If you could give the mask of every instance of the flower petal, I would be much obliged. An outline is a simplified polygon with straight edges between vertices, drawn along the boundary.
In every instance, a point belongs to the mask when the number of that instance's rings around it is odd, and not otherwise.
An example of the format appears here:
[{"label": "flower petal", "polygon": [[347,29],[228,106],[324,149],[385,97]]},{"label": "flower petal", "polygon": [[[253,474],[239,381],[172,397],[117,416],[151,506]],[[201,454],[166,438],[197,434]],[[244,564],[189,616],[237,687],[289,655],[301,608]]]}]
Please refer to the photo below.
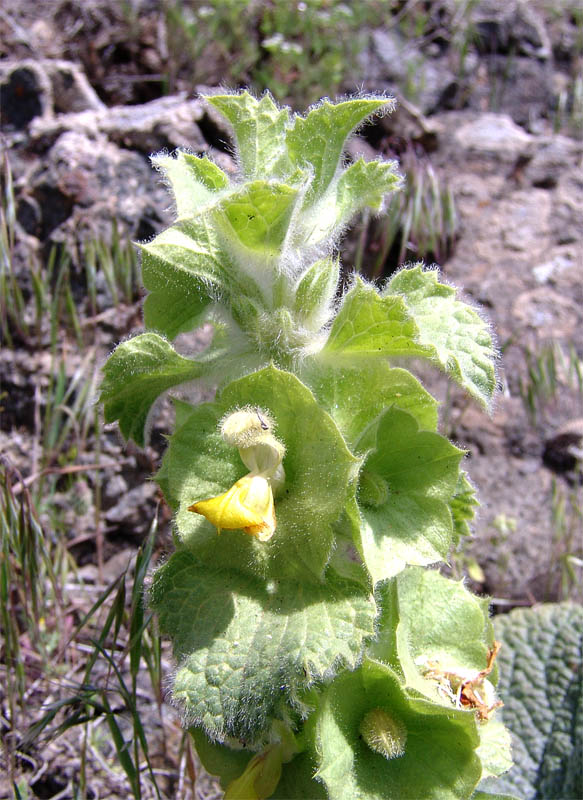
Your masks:
[{"label": "flower petal", "polygon": [[268,541],[275,531],[276,523],[272,489],[268,480],[262,476],[255,475],[251,473],[237,481],[226,493],[213,498],[195,503],[187,510],[204,515],[210,522],[216,526],[219,532],[223,529],[230,530],[243,529],[247,534],[255,536],[262,541]]}]

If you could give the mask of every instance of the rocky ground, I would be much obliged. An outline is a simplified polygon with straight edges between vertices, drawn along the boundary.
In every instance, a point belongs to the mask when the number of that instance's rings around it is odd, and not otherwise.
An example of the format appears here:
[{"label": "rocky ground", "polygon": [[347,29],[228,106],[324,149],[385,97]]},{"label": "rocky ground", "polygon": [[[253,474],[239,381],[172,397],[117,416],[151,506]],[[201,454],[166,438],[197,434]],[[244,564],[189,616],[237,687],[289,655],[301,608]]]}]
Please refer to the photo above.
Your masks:
[{"label": "rocky ground", "polygon": [[[429,388],[441,397],[443,430],[469,451],[467,468],[479,490],[482,507],[471,544],[451,562],[454,574],[470,574],[475,589],[493,595],[495,610],[582,595],[581,461],[583,445],[582,329],[583,307],[583,162],[581,84],[583,22],[572,3],[480,2],[472,4],[471,32],[463,49],[454,37],[456,4],[432,4],[448,13],[424,38],[410,39],[393,23],[371,30],[357,69],[344,87],[395,93],[401,101],[397,112],[366,127],[351,145],[350,153],[397,155],[414,152],[453,193],[457,217],[454,241],[441,265],[444,275],[489,316],[500,346],[500,390],[494,415],[489,418],[430,372],[424,376]],[[125,259],[124,241],[148,239],[169,223],[172,213],[166,192],[147,159],[152,152],[180,147],[212,156],[225,169],[233,169],[227,132],[197,96],[199,88],[176,77],[174,94],[161,96],[159,74],[168,68],[155,2],[145,3],[139,30],[130,41],[115,3],[91,2],[82,13],[74,3],[22,3],[1,17],[0,86],[4,156],[12,174],[15,208],[14,241],[10,243],[11,270],[24,298],[23,325],[3,306],[11,337],[0,353],[3,406],[0,447],[13,484],[31,487],[51,474],[50,506],[39,501],[39,515],[47,530],[58,520],[85,583],[105,585],[115,578],[144,539],[157,512],[159,520],[158,551],[169,547],[170,518],[150,477],[159,460],[170,418],[163,414],[146,452],[124,446],[115,430],[95,424],[91,391],[81,398],[81,385],[94,388],[100,363],[119,340],[140,328],[140,294],[136,279],[117,297],[103,267],[92,276],[87,267],[89,240],[111,241],[113,219]],[[44,274],[52,247],[69,255],[70,303],[77,309],[77,330],[65,297],[56,343],[50,315],[35,312],[35,274]],[[62,441],[48,441],[43,428],[57,367],[74,389],[60,402],[74,409],[78,420]],[[65,766],[56,780],[33,796],[56,797],[68,779]],[[348,270],[364,230],[361,225],[347,242],[345,261]],[[373,234],[364,243],[363,271],[373,262],[377,243]],[[44,289],[54,299],[63,289],[54,270]],[[382,266],[385,275],[395,269],[394,248]],[[415,258],[415,243],[404,242],[406,258]],[[124,796],[113,780],[106,796]],[[5,303],[15,303],[4,282]]]}]

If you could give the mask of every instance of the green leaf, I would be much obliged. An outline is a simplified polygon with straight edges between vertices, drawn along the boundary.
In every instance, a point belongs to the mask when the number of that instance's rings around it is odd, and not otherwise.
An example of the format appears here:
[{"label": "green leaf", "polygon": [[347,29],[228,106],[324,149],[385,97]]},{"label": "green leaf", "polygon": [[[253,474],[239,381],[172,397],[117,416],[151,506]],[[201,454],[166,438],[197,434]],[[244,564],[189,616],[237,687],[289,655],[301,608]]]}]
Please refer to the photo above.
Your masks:
[{"label": "green leaf", "polygon": [[412,268],[402,270],[391,279],[382,294],[388,299],[396,294],[403,298],[419,330],[418,343],[431,351],[430,358],[485,407],[489,405],[496,387],[495,364],[496,353],[487,323],[471,308],[465,303],[455,300],[456,289],[438,282],[438,270],[423,270],[420,264]]},{"label": "green leaf", "polygon": [[[271,183],[262,180],[247,183],[238,191],[229,195],[220,205],[220,215],[216,219],[229,237],[235,235],[239,243],[250,250],[273,255],[280,249],[287,233],[298,190],[285,184]],[[225,229],[223,218],[227,225]]]},{"label": "green leaf", "polygon": [[209,739],[201,728],[191,727],[189,732],[193,739],[197,753],[206,771],[213,775],[219,776],[222,788],[226,789],[229,783],[239,777],[244,771],[253,754],[247,749],[235,749]]},{"label": "green leaf", "polygon": [[[321,764],[316,777],[324,782],[331,800],[448,800],[468,798],[480,778],[481,768],[475,750],[479,740],[471,716],[458,711],[448,712],[426,700],[410,697],[402,689],[391,668],[366,658],[361,667],[352,673],[343,673],[325,690],[322,703],[317,713],[317,748]],[[366,714],[379,708],[389,715],[406,735],[403,755],[388,758],[370,748],[363,736],[361,726]]]},{"label": "green leaf", "polygon": [[152,163],[166,175],[174,195],[178,219],[192,217],[199,213],[202,207],[208,203],[216,200],[216,192],[228,187],[228,177],[220,168],[206,157],[197,157],[179,150],[175,156],[163,154],[158,154],[152,157]]},{"label": "green leaf", "polygon": [[417,343],[418,329],[402,298],[397,296],[381,297],[376,290],[357,277],[354,286],[345,296],[338,314],[333,323],[322,355],[346,356],[429,356],[429,347]]},{"label": "green leaf", "polygon": [[454,493],[449,502],[454,524],[454,544],[457,545],[463,536],[467,536],[471,534],[471,524],[475,518],[476,512],[476,508],[480,505],[476,496],[475,490],[467,475],[464,471],[460,471],[457,485]]},{"label": "green leaf", "polygon": [[285,131],[290,122],[289,112],[287,108],[279,109],[267,92],[259,101],[245,91],[237,94],[205,96],[206,101],[220,112],[232,126],[243,176],[247,179],[284,176],[289,170],[289,162],[285,147]]},{"label": "green leaf", "polygon": [[372,435],[374,447],[377,424],[384,413],[393,406],[411,414],[421,429],[437,430],[437,401],[423,388],[421,384],[409,371],[399,368],[391,368],[386,362],[378,360],[365,360],[362,364],[334,367],[323,367],[316,358],[313,370],[308,368],[307,377],[318,400],[331,414],[351,449],[366,449],[372,444],[366,440]]},{"label": "green leaf", "polygon": [[211,737],[219,739],[229,736],[252,742],[269,728],[272,718],[285,715],[287,706],[296,707],[302,689],[338,669],[341,664],[354,667],[362,650],[364,638],[374,634],[375,605],[370,595],[359,586],[330,573],[325,581],[314,583],[304,580],[284,580],[265,583],[238,570],[214,569],[187,551],[178,551],[155,574],[151,594],[151,607],[158,612],[162,631],[172,636],[175,657],[178,663],[173,690],[175,700],[181,703],[187,722],[203,727]]},{"label": "green leaf", "polygon": [[486,722],[478,725],[478,730],[480,737],[480,744],[476,751],[483,766],[482,778],[498,777],[509,770],[513,765],[511,754],[511,736],[509,731],[499,719],[491,719]]},{"label": "green leaf", "polygon": [[581,757],[583,750],[583,608],[574,604],[545,605],[529,609],[516,609],[509,614],[496,617],[494,622],[496,637],[503,643],[499,658],[500,676],[499,690],[505,704],[502,713],[504,722],[512,731],[514,768],[491,785],[493,790],[515,794],[523,800],[561,800],[583,796],[583,767]]},{"label": "green leaf", "polygon": [[[197,407],[171,438],[166,457],[166,485],[180,506],[176,520],[182,542],[202,559],[216,566],[235,567],[273,578],[321,576],[332,550],[334,537],[332,524],[340,515],[359,462],[351,455],[332,419],[317,403],[309,389],[290,373],[268,367],[232,383],[223,389],[216,403]],[[277,528],[272,540],[261,542],[241,531],[223,531],[219,545],[216,529],[202,517],[186,510],[195,502],[222,494],[247,472],[236,449],[225,444],[218,431],[218,421],[227,413],[246,406],[262,408],[271,414],[276,424],[276,436],[287,447],[283,464],[286,480],[275,501]]]},{"label": "green leaf", "polygon": [[299,754],[289,763],[283,765],[281,779],[275,792],[269,800],[327,800],[328,796],[323,785],[315,780],[314,776],[316,769],[313,757],[310,753],[304,752]]},{"label": "green leaf", "polygon": [[386,194],[399,190],[402,184],[402,178],[397,172],[397,163],[389,161],[372,161],[366,162],[361,158],[346,169],[340,176],[336,189],[336,202],[338,210],[338,224],[348,221],[354,214],[368,207],[376,211],[380,210]]},{"label": "green leaf", "polygon": [[144,305],[144,324],[173,340],[179,333],[194,329],[207,305],[218,297],[230,282],[226,272],[230,266],[230,257],[222,250],[215,233],[209,225],[208,219],[203,215],[199,219],[171,227],[159,235],[151,242],[142,246],[142,277],[145,287],[149,292]]},{"label": "green leaf", "polygon": [[[464,670],[478,672],[487,666],[489,648],[493,645],[493,629],[488,614],[488,601],[472,594],[460,583],[447,578],[432,570],[410,567],[404,570],[388,585],[381,589],[379,604],[382,609],[378,627],[380,632],[379,639],[368,648],[371,655],[401,669],[405,685],[448,707],[452,704],[450,698],[440,691],[437,680],[425,677],[429,663],[451,670]],[[497,676],[495,670],[489,677],[495,682]],[[489,722],[480,727],[488,727]]]},{"label": "green leaf", "polygon": [[335,176],[339,167],[345,142],[350,133],[367,117],[384,107],[392,108],[394,103],[391,99],[382,97],[372,97],[348,100],[337,104],[332,104],[326,101],[311,110],[306,117],[296,117],[293,126],[287,130],[287,147],[292,162],[301,168],[309,167],[313,168],[313,178],[306,196],[305,204],[310,205],[322,197]]},{"label": "green leaf", "polygon": [[118,420],[121,432],[126,439],[132,439],[140,446],[144,446],[144,433],[149,412],[156,399],[169,388],[201,376],[206,368],[205,364],[180,356],[166,340],[154,333],[144,333],[120,344],[111,355],[103,368],[104,376],[101,386],[101,400],[104,404],[105,421],[109,423]]},{"label": "green leaf", "polygon": [[395,162],[385,162],[375,161],[366,163],[361,159],[340,172],[318,203],[316,211],[310,206],[304,210],[299,223],[306,245],[318,245],[346,226],[354,216],[364,209],[369,208],[379,212],[386,194],[399,190],[401,186],[401,178],[396,172]]},{"label": "green leaf", "polygon": [[331,306],[336,293],[340,277],[340,266],[338,258],[324,258],[313,263],[303,274],[295,291],[294,310],[303,323],[312,330],[318,331],[329,318]]},{"label": "green leaf", "polygon": [[457,484],[459,465],[464,453],[437,433],[419,430],[414,416],[393,407],[384,414],[378,425],[376,435],[376,448],[366,460],[360,480],[361,491],[374,484],[377,497],[365,492],[359,499],[362,514],[361,539],[357,546],[375,583],[395,575],[408,564],[426,565],[445,558],[452,543],[453,523],[448,504]]}]

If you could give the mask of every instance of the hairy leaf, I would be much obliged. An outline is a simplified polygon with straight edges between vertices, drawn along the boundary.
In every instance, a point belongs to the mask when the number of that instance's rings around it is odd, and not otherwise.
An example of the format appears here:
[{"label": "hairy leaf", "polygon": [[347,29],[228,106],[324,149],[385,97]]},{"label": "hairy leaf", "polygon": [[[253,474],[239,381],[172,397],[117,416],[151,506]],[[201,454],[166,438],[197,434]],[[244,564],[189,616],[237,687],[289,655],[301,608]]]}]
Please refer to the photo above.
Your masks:
[{"label": "hairy leaf", "polygon": [[[270,367],[229,384],[221,393],[216,403],[195,408],[171,438],[165,461],[165,483],[171,498],[178,506],[177,523],[180,537],[185,546],[209,563],[248,570],[255,574],[277,577],[321,576],[330,555],[334,538],[332,524],[341,514],[358,462],[350,453],[332,419],[316,402],[311,392],[292,374]],[[225,444],[218,431],[218,420],[227,413],[242,407],[258,407],[268,411],[276,422],[276,435],[287,449],[283,464],[286,478],[284,486],[276,496],[275,506],[277,529],[271,541],[261,542],[241,531],[224,531],[218,541],[216,529],[202,517],[186,510],[195,502],[222,494],[247,472],[236,449]]]},{"label": "hairy leaf", "polygon": [[347,100],[337,104],[332,104],[326,101],[311,110],[306,117],[296,117],[293,126],[287,130],[286,141],[290,158],[299,167],[311,166],[313,170],[312,182],[306,196],[306,204],[311,205],[322,196],[335,176],[339,166],[346,138],[364,119],[385,106],[393,107],[392,99],[381,97],[372,97]]},{"label": "hairy leaf", "polygon": [[119,421],[120,430],[126,439],[133,439],[138,445],[143,446],[146,422],[152,405],[161,394],[174,386],[201,376],[208,365],[180,356],[166,340],[154,333],[144,333],[120,344],[111,355],[103,368],[104,378],[101,387],[101,402],[103,402],[106,422]]},{"label": "hairy leaf", "polygon": [[[460,583],[447,578],[432,570],[425,570],[418,567],[407,567],[392,582],[382,588],[380,596],[381,616],[379,621],[380,637],[369,649],[371,655],[388,663],[401,670],[407,686],[446,706],[451,706],[451,700],[439,690],[438,680],[425,677],[431,665],[438,669],[449,670],[456,669],[479,671],[487,666],[488,652],[493,643],[493,629],[488,614],[488,601],[474,596]],[[489,677],[495,683],[497,673],[496,668]]]},{"label": "hairy leaf", "polygon": [[452,543],[453,535],[453,522],[448,503],[457,485],[459,465],[464,453],[437,433],[419,430],[414,416],[393,407],[382,416],[376,431],[376,449],[367,457],[360,477],[359,500],[362,516],[360,539],[357,546],[375,583],[398,574],[407,564],[426,565],[444,559]]},{"label": "hairy leaf", "polygon": [[456,289],[438,282],[438,270],[423,270],[420,264],[412,268],[402,270],[390,280],[383,294],[387,297],[397,294],[403,298],[419,330],[418,342],[430,349],[432,358],[442,369],[485,407],[489,405],[496,387],[496,380],[494,364],[496,355],[491,335],[487,323],[468,305],[455,299]]},{"label": "hairy leaf", "polygon": [[583,608],[573,604],[544,605],[530,609],[518,609],[495,618],[495,633],[503,644],[500,654],[500,677],[499,690],[505,704],[501,714],[512,734],[515,768],[494,783],[487,782],[488,790],[514,793],[523,800],[561,800],[583,796],[583,767],[581,756],[583,749]]},{"label": "hairy leaf", "polygon": [[175,199],[177,219],[192,217],[200,213],[203,206],[216,199],[216,192],[228,187],[228,177],[220,168],[206,157],[197,157],[179,150],[174,156],[159,154],[152,157],[152,163],[165,174],[170,184]]},{"label": "hairy leaf", "polygon": [[[475,749],[479,741],[473,720],[461,710],[446,713],[444,709],[426,700],[409,696],[403,691],[395,674],[389,667],[366,658],[361,667],[354,672],[341,674],[324,693],[323,701],[317,713],[317,749],[320,761],[317,777],[325,783],[330,800],[417,800],[421,798],[445,800],[468,798],[480,777],[481,767]],[[399,724],[405,735],[404,754],[390,759],[372,750],[363,738],[361,727],[365,714],[379,708]]]},{"label": "hairy leaf", "polygon": [[357,278],[353,287],[344,298],[341,308],[333,323],[323,354],[347,357],[377,356],[384,357],[407,356],[428,356],[430,352],[428,347],[418,343],[418,329],[402,298],[397,296],[381,297],[375,289]]},{"label": "hairy leaf", "polygon": [[226,231],[228,236],[234,236],[241,245],[249,250],[273,254],[279,250],[286,235],[298,190],[286,185],[259,180],[247,183],[239,190],[229,195],[220,205],[220,215],[217,219],[220,225],[223,220],[228,224]]},{"label": "hairy leaf", "polygon": [[318,363],[315,369],[307,368],[307,378],[319,401],[330,413],[351,448],[364,450],[376,444],[376,429],[383,414],[391,407],[398,408],[412,415],[421,429],[435,431],[437,427],[437,402],[409,371],[399,368],[391,368],[386,362],[378,360],[365,360],[363,364],[334,367],[325,367]]},{"label": "hairy leaf", "polygon": [[321,582],[287,580],[265,583],[238,570],[214,569],[182,549],[156,572],[151,593],[151,605],[158,612],[162,630],[172,636],[175,656],[178,662],[173,689],[175,699],[182,704],[187,721],[203,727],[211,737],[219,739],[229,736],[252,741],[268,729],[272,718],[284,714],[286,706],[295,702],[304,686],[333,672],[343,664],[354,667],[362,649],[364,638],[373,634],[375,607],[371,597],[362,588],[331,573]]},{"label": "hairy leaf", "polygon": [[208,218],[204,216],[168,229],[155,238],[152,242],[142,246],[142,276],[145,287],[149,292],[144,305],[144,320],[147,327],[156,330],[172,340],[180,333],[193,329],[200,319],[202,313],[211,301],[218,297],[229,282],[225,270],[229,268],[230,257],[223,252],[215,231],[210,227]]},{"label": "hairy leaf", "polygon": [[248,179],[263,178],[267,175],[282,176],[289,170],[289,162],[285,147],[285,132],[289,122],[289,111],[278,107],[267,93],[258,101],[246,91],[237,94],[205,96],[206,101],[220,112],[231,124],[235,137],[237,152],[244,177]]}]

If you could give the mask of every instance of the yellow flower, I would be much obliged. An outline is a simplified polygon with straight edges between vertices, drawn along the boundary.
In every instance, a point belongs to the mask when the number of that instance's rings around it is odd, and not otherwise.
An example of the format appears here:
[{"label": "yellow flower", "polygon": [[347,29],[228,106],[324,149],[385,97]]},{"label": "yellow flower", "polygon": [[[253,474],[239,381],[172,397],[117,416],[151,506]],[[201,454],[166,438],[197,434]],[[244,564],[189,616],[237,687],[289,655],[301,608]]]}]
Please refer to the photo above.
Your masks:
[{"label": "yellow flower", "polygon": [[243,529],[247,534],[255,536],[261,541],[268,541],[272,536],[276,527],[275,511],[272,488],[268,479],[261,475],[250,473],[239,480],[225,493],[216,497],[195,503],[188,508],[188,510],[202,515],[217,527],[219,534],[222,529],[229,530]]},{"label": "yellow flower", "polygon": [[265,750],[252,758],[242,775],[230,783],[225,793],[225,800],[263,800],[271,796],[277,787],[281,776],[283,753],[283,748],[279,742],[268,746]]},{"label": "yellow flower", "polygon": [[276,526],[273,492],[281,488],[285,481],[285,473],[282,463],[286,448],[275,437],[272,432],[274,424],[268,412],[257,407],[247,407],[233,411],[222,419],[220,426],[222,437],[226,443],[237,448],[242,461],[250,471],[248,475],[240,479],[225,493],[216,497],[194,503],[188,510],[202,515],[217,527],[219,533],[223,530],[242,530],[262,541],[267,541],[273,536]]}]

